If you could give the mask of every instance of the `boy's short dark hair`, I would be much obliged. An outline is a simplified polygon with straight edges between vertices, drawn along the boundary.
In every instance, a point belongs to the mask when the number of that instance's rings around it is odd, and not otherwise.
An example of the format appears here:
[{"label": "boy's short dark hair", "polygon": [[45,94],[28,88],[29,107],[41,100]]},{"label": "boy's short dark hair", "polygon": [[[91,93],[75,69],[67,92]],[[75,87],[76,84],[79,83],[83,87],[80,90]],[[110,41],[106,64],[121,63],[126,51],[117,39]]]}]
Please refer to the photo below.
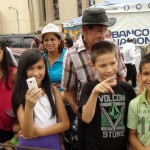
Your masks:
[{"label": "boy's short dark hair", "polygon": [[142,71],[143,66],[148,63],[150,63],[150,53],[149,53],[145,55],[144,55],[141,60],[140,62],[139,69],[140,74]]},{"label": "boy's short dark hair", "polygon": [[93,64],[95,64],[97,57],[100,55],[108,53],[114,53],[117,58],[115,48],[115,46],[114,42],[111,40],[103,40],[105,41],[101,41],[94,44],[91,49],[91,60]]}]

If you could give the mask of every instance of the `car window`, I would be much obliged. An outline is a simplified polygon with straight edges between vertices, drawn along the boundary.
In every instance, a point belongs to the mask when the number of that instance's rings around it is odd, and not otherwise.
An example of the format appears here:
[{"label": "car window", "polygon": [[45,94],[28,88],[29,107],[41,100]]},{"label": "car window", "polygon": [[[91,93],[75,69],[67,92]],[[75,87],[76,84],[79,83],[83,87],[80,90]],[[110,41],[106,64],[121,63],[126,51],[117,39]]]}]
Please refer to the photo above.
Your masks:
[{"label": "car window", "polygon": [[12,39],[10,37],[0,36],[0,40],[1,39],[5,41],[7,46],[10,47],[12,47],[12,43],[13,43]]},{"label": "car window", "polygon": [[20,37],[12,37],[10,38],[12,41],[12,47],[20,48],[22,44],[22,40],[21,42],[22,38]]},{"label": "car window", "polygon": [[[35,35],[27,35],[24,34],[20,35],[8,35],[2,36],[4,35],[1,36],[0,34],[0,38],[3,38],[6,42],[8,46],[15,48],[30,48],[31,42],[32,42]],[[35,44],[33,48],[36,48],[36,46]]]},{"label": "car window", "polygon": [[33,39],[33,37],[24,37],[23,47],[26,48],[30,48],[31,43]]}]

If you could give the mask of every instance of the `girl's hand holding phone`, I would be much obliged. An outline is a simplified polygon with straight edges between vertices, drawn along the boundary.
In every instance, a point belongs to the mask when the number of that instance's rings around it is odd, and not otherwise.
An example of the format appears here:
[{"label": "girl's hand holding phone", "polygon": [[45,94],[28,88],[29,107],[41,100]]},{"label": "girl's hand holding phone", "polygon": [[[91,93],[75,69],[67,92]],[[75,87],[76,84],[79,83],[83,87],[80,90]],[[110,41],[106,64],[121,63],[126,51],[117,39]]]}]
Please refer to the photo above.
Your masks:
[{"label": "girl's hand holding phone", "polygon": [[27,79],[27,84],[29,89],[26,94],[25,99],[26,97],[26,105],[31,108],[33,108],[38,100],[40,99],[42,90],[40,89],[42,88],[38,88],[36,81],[36,80],[34,77],[32,78]]}]

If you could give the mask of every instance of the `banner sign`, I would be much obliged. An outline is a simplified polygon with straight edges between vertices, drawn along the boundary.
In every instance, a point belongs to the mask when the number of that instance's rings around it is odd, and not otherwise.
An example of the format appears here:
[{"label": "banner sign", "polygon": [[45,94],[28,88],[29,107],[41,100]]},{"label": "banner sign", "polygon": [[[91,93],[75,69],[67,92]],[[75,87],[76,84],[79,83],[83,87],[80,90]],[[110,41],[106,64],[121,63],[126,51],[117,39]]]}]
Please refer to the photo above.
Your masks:
[{"label": "banner sign", "polygon": [[[106,6],[101,6],[109,13],[113,13],[128,12],[143,12],[150,11],[150,2],[148,3],[132,3],[132,0],[131,1],[131,3],[117,4]],[[99,7],[101,7],[100,5]]]},{"label": "banner sign", "polygon": [[[136,37],[136,46],[140,46],[149,44],[150,38],[150,3],[140,3],[135,4],[130,3],[132,4],[119,4],[107,6],[104,7],[106,10],[108,17],[117,18],[117,21],[114,26],[113,26],[109,28],[112,32],[112,36],[113,38],[118,44],[121,48],[126,42],[126,40],[129,34],[134,34]],[[130,6],[129,7],[129,10],[125,9],[126,5]],[[140,8],[137,6],[141,6]]]}]

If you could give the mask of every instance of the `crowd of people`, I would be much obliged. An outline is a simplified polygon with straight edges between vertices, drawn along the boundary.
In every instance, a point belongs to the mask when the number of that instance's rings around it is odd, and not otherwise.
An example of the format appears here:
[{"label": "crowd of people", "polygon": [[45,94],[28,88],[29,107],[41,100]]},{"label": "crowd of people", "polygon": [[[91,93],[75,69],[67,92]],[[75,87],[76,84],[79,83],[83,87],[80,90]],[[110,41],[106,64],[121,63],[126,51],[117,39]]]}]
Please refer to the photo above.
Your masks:
[{"label": "crowd of people", "polygon": [[[82,28],[82,34],[79,39],[73,34],[68,37],[60,31],[59,27],[52,23],[47,24],[42,31],[38,30],[37,35],[33,40],[30,48],[24,52],[19,59],[18,64],[14,61],[10,51],[4,41],[0,39],[0,132],[0,141],[3,145],[5,150],[12,150],[16,145],[16,149],[22,150],[34,148],[65,150],[150,150],[149,132],[150,126],[150,71],[150,43],[146,48],[146,53],[141,59],[138,74],[135,65],[135,58],[141,55],[136,52],[135,39],[137,38],[132,34],[128,35],[126,44],[123,47],[123,58],[120,53],[119,46],[112,38],[112,32],[107,28],[113,26],[116,22],[116,18],[107,18],[106,11],[102,8],[90,8],[84,11],[81,24]],[[26,80],[33,77],[36,79],[37,87],[28,88]],[[74,131],[77,136],[73,137]],[[35,44],[37,48],[33,48]]]}]

